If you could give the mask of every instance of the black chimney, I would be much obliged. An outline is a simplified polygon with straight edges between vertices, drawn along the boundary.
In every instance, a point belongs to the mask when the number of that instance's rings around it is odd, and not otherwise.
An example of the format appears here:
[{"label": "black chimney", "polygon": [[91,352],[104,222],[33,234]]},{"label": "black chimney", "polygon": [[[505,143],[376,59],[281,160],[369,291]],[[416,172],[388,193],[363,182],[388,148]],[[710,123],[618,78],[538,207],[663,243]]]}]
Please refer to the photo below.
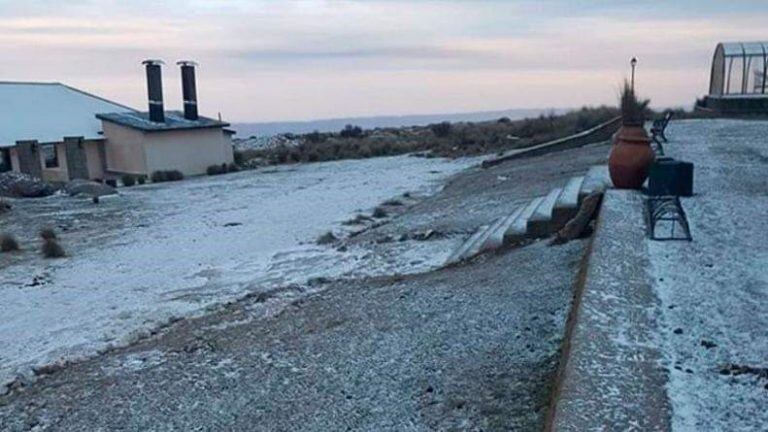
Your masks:
[{"label": "black chimney", "polygon": [[180,61],[176,64],[181,66],[182,88],[183,95],[184,115],[185,119],[194,121],[198,119],[198,115],[196,89],[195,69],[196,63],[192,61]]},{"label": "black chimney", "polygon": [[151,122],[161,123],[165,123],[164,112],[163,95],[161,73],[161,66],[165,63],[161,60],[146,60],[142,62],[146,67],[149,108],[149,118]]}]

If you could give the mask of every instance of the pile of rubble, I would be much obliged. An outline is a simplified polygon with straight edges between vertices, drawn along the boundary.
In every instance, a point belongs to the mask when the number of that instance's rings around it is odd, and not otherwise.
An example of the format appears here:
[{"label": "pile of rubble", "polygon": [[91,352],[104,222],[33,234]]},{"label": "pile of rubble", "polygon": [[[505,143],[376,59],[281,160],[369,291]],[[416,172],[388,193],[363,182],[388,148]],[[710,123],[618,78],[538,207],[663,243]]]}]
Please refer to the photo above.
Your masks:
[{"label": "pile of rubble", "polygon": [[53,194],[57,190],[54,186],[47,182],[29,175],[17,172],[0,173],[0,196],[19,198],[31,198],[48,196]]}]

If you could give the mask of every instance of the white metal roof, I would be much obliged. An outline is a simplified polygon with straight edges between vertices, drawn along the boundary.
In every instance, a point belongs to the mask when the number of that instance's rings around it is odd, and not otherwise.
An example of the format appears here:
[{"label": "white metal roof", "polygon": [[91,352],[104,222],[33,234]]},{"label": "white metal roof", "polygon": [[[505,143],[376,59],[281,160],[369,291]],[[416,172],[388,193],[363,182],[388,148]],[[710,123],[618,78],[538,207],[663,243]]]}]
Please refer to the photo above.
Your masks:
[{"label": "white metal roof", "polygon": [[727,57],[738,56],[765,56],[768,52],[768,42],[726,42],[721,44],[723,48],[724,55]]},{"label": "white metal roof", "polygon": [[135,111],[131,108],[59,83],[9,82],[0,82],[0,147],[13,146],[18,140],[37,140],[41,142],[57,142],[68,136],[82,136],[87,139],[101,138],[101,121],[94,116],[99,113]]}]

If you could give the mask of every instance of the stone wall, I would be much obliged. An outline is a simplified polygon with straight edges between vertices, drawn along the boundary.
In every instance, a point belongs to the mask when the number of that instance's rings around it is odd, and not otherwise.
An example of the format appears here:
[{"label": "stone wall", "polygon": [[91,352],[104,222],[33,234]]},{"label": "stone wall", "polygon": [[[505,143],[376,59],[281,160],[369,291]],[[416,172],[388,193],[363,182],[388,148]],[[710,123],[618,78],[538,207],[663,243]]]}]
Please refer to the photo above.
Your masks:
[{"label": "stone wall", "polygon": [[19,171],[37,178],[42,178],[42,167],[40,159],[40,152],[39,143],[35,140],[28,140],[26,141],[18,141],[16,144],[16,152],[18,157]]},{"label": "stone wall", "polygon": [[88,165],[84,143],[84,139],[81,137],[65,137],[64,142],[65,154],[69,180],[78,179],[89,179],[89,174]]},{"label": "stone wall", "polygon": [[621,125],[621,117],[616,117],[593,128],[576,134],[527,148],[511,150],[498,157],[483,161],[482,167],[486,168],[497,165],[505,161],[527,157],[539,156],[557,151],[585,146],[591,144],[610,140],[613,134],[618,130]]}]

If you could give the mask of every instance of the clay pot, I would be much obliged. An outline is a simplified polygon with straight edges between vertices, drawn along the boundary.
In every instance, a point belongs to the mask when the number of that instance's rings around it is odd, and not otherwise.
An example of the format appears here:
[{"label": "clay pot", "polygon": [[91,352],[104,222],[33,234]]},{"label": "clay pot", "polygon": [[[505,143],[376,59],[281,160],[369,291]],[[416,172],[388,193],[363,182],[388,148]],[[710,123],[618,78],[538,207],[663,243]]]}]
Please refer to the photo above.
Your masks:
[{"label": "clay pot", "polygon": [[622,126],[614,137],[614,143],[609,158],[609,173],[614,186],[621,189],[640,189],[648,176],[649,169],[654,160],[654,153],[650,145],[650,141],[643,126]]}]

